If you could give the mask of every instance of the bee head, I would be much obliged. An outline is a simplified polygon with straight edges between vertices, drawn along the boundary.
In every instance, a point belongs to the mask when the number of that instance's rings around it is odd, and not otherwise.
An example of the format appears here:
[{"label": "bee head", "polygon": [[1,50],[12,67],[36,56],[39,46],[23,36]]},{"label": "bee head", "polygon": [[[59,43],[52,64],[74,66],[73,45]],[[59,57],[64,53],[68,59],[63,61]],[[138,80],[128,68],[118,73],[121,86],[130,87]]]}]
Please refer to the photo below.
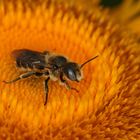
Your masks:
[{"label": "bee head", "polygon": [[83,79],[81,69],[88,63],[98,57],[99,56],[96,56],[92,58],[83,63],[84,64],[78,65],[77,63],[71,62],[66,63],[63,68],[63,71],[66,77],[72,81],[77,81],[77,82],[81,81],[82,77]]},{"label": "bee head", "polygon": [[65,75],[69,80],[73,81],[77,81],[77,82],[81,81],[82,77],[81,71],[79,65],[77,63],[69,62],[66,64],[65,65],[63,68],[63,71]]}]

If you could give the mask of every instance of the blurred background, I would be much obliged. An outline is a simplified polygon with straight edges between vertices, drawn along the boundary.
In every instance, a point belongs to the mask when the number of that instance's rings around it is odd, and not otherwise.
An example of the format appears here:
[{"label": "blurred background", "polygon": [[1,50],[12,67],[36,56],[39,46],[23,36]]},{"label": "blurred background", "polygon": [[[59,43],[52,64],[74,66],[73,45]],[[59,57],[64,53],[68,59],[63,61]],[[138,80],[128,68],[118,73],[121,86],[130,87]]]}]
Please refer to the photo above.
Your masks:
[{"label": "blurred background", "polygon": [[140,0],[112,0],[114,1],[108,0],[100,0],[100,2],[98,4],[102,7],[109,10],[110,14],[117,20],[118,20],[119,23],[124,23],[122,24],[126,26],[129,28],[134,32],[140,34],[140,27],[139,29],[140,21]]}]

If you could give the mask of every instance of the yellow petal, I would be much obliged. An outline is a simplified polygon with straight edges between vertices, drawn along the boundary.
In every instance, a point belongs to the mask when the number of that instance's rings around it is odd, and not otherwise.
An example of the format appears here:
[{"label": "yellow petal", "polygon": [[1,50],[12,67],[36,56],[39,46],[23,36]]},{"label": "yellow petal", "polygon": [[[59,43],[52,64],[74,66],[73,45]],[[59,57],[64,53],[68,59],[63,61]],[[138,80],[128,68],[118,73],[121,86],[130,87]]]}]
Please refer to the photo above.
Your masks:
[{"label": "yellow petal", "polygon": [[110,13],[115,19],[118,22],[124,25],[135,33],[136,33],[140,34],[140,27],[139,29],[140,21],[140,1],[138,0],[124,0],[118,7],[112,8],[110,9]]}]

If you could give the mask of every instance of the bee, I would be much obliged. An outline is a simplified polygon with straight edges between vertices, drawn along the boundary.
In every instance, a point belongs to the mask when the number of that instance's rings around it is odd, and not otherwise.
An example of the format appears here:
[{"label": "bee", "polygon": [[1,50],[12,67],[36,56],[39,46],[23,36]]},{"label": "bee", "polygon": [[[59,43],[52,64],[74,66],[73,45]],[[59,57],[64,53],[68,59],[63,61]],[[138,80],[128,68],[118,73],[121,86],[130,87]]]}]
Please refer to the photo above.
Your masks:
[{"label": "bee", "polygon": [[64,56],[60,55],[47,51],[41,52],[25,49],[21,49],[17,50],[13,50],[12,54],[15,60],[16,64],[17,67],[23,70],[25,70],[25,72],[18,77],[10,81],[2,81],[8,84],[9,83],[13,83],[19,80],[27,78],[31,76],[44,77],[45,93],[45,100],[44,105],[46,105],[47,104],[49,88],[48,87],[48,82],[51,80],[55,81],[58,80],[59,82],[64,84],[67,88],[68,89],[72,89],[77,91],[76,89],[71,87],[67,81],[68,80],[79,82],[80,82],[83,77],[81,68],[83,68],[83,66],[94,59],[98,57],[99,56],[96,56],[88,60],[82,64],[81,65],[76,63],[69,60]]}]

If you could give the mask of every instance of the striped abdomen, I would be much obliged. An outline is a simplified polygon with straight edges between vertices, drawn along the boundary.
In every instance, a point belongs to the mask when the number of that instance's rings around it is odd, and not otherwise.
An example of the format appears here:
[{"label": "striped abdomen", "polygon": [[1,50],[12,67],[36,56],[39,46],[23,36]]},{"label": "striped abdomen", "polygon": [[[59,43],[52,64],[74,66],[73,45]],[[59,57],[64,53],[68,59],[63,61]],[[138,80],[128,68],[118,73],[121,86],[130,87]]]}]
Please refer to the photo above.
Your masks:
[{"label": "striped abdomen", "polygon": [[29,50],[27,49],[20,49],[22,50],[17,50],[13,51],[13,55],[16,61],[17,67],[23,68],[27,68],[34,69],[32,68],[38,69],[40,70],[45,68],[46,65],[45,60],[45,55],[43,53]]}]

